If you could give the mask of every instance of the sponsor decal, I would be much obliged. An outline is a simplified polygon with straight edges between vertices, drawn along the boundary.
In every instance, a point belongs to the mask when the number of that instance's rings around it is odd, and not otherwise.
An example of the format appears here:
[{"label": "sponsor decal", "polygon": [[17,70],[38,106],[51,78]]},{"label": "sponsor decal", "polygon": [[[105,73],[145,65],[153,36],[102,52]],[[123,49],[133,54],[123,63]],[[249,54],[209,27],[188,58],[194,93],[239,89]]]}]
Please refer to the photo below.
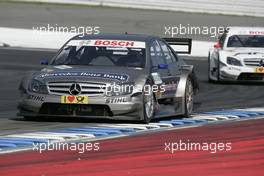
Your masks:
[{"label": "sponsor decal", "polygon": [[44,68],[40,71],[45,72],[53,72],[55,70],[47,68]]},{"label": "sponsor decal", "polygon": [[108,40],[96,40],[94,44],[96,46],[113,46],[128,47],[132,47],[136,44],[135,43],[134,41],[124,41]]},{"label": "sponsor decal", "polygon": [[100,46],[115,47],[119,47],[136,48],[145,48],[145,42],[140,41],[136,41],[118,40],[105,40],[100,39],[96,40],[72,40],[66,45],[71,46]]},{"label": "sponsor decal", "polygon": [[88,96],[61,96],[61,103],[64,104],[88,104]]},{"label": "sponsor decal", "polygon": [[126,98],[124,97],[120,97],[116,98],[110,98],[106,99],[106,103],[108,104],[109,103],[122,103],[127,102]]},{"label": "sponsor decal", "polygon": [[73,67],[65,65],[64,65],[60,65],[58,66],[54,66],[54,68],[61,69],[69,69]]},{"label": "sponsor decal", "polygon": [[241,71],[241,69],[234,67],[230,66],[232,67],[228,67],[229,70]]},{"label": "sponsor decal", "polygon": [[264,31],[249,31],[249,34],[252,35],[264,35]]},{"label": "sponsor decal", "polygon": [[178,78],[171,77],[166,78],[164,80],[165,86],[165,90],[168,91],[172,90],[176,90],[179,82],[179,78],[177,77]]},{"label": "sponsor decal", "polygon": [[109,73],[103,73],[85,72],[55,72],[51,73],[44,73],[37,76],[36,79],[50,78],[55,77],[65,77],[78,76],[83,77],[98,78],[102,78],[114,80],[123,81],[127,81],[129,77],[128,75],[115,74]]},{"label": "sponsor decal", "polygon": [[168,95],[175,94],[178,86],[179,80],[178,76],[177,78],[172,77],[168,77],[163,79],[164,84],[162,86],[163,92],[162,90],[161,94],[158,94],[158,96],[163,96],[164,94],[164,96]]},{"label": "sponsor decal", "polygon": [[166,91],[175,90],[177,89],[178,82],[171,82],[168,84],[164,85],[165,87],[165,89]]},{"label": "sponsor decal", "polygon": [[264,67],[257,67],[255,71],[257,73],[264,73]]},{"label": "sponsor decal", "polygon": [[29,94],[28,96],[27,94],[27,99],[36,101],[40,101],[43,102],[44,101],[44,97],[41,96],[37,96]]}]

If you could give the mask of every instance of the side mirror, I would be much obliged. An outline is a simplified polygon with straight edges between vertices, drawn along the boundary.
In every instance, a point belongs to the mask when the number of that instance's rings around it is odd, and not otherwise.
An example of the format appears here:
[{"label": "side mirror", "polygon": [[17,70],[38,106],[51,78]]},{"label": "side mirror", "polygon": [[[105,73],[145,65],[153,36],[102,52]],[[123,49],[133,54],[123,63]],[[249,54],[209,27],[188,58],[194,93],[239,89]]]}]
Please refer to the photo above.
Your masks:
[{"label": "side mirror", "polygon": [[215,43],[213,47],[216,49],[222,48],[221,47],[221,46],[219,42]]},{"label": "side mirror", "polygon": [[168,69],[168,64],[158,64],[158,69]]},{"label": "side mirror", "polygon": [[42,59],[40,62],[41,65],[48,65],[49,63],[48,59]]}]

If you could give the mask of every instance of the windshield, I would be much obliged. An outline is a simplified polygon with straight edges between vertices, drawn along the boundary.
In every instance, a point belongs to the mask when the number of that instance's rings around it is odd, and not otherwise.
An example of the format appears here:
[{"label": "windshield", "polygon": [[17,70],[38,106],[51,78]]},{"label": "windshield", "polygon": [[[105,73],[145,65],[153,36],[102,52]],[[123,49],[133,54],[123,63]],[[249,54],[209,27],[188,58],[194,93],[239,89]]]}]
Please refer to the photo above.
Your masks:
[{"label": "windshield", "polygon": [[264,47],[264,35],[232,35],[234,36],[230,36],[228,40],[227,47]]},{"label": "windshield", "polygon": [[79,65],[102,66],[113,66],[134,67],[139,67],[143,68],[145,65],[145,42],[127,41],[105,40],[72,40],[66,45],[52,62],[51,65]]}]

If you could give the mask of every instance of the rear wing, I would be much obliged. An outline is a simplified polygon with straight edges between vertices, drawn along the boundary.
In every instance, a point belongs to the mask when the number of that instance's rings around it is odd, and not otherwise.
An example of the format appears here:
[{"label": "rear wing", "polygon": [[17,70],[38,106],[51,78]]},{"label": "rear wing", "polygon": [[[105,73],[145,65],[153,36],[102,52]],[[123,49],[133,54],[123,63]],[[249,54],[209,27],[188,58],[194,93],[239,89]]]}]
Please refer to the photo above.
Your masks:
[{"label": "rear wing", "polygon": [[191,54],[192,44],[192,39],[188,38],[163,38],[166,42],[168,44],[173,48],[173,50],[179,54]]}]

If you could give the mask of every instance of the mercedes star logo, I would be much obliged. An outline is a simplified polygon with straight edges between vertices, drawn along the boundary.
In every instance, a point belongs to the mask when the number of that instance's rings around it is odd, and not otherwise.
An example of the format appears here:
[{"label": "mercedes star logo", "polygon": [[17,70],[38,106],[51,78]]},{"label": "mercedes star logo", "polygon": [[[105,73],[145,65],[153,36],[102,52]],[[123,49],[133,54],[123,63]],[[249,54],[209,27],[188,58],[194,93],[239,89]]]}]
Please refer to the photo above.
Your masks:
[{"label": "mercedes star logo", "polygon": [[75,83],[71,85],[69,91],[70,94],[73,95],[79,95],[81,92],[81,86],[79,84]]},{"label": "mercedes star logo", "polygon": [[261,59],[259,65],[259,66],[264,67],[264,59]]}]

